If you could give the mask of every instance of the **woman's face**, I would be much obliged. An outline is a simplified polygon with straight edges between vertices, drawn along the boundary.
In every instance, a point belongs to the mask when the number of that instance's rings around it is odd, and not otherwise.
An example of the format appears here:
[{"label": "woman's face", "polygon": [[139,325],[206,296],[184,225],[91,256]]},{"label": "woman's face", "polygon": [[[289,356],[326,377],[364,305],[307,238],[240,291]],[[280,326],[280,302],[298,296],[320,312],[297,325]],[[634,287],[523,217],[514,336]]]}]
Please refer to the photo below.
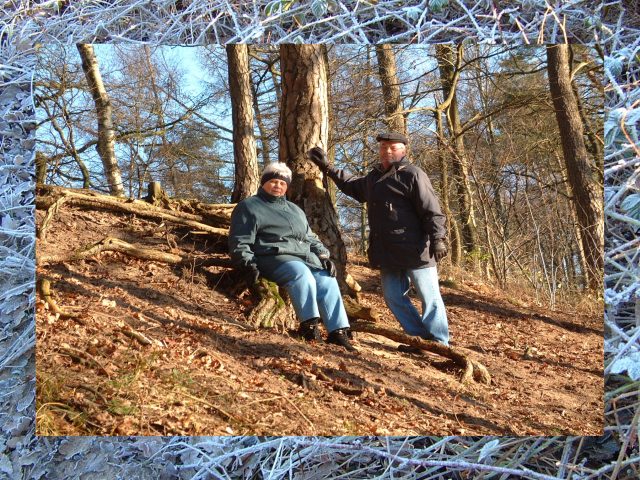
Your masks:
[{"label": "woman's face", "polygon": [[284,196],[286,192],[288,187],[287,183],[283,180],[275,178],[268,181],[263,184],[263,189],[269,194],[275,196]]}]

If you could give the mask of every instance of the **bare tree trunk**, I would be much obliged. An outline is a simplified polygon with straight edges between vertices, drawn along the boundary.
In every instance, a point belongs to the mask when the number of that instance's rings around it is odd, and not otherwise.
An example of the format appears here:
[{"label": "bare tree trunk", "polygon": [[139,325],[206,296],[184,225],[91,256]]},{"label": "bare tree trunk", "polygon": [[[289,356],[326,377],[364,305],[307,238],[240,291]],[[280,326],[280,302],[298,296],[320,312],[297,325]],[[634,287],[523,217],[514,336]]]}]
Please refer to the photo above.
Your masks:
[{"label": "bare tree trunk", "polygon": [[403,107],[400,94],[400,89],[398,80],[395,54],[390,44],[383,44],[381,45],[376,45],[376,54],[378,61],[379,73],[381,81],[386,117],[386,122],[391,130],[407,135],[406,122],[403,113]]},{"label": "bare tree trunk", "polygon": [[564,159],[573,195],[573,202],[581,232],[581,238],[588,266],[587,277],[589,287],[594,290],[600,289],[602,283],[604,228],[602,205],[602,185],[598,183],[595,171],[598,169],[590,161],[584,140],[584,130],[575,96],[571,84],[568,57],[569,59],[568,45],[547,46],[547,54],[550,89],[560,133]]},{"label": "bare tree trunk", "polygon": [[[164,106],[157,83],[156,77],[157,75],[156,68],[151,59],[151,53],[149,45],[145,45],[144,50],[146,66],[153,96],[154,102],[150,109],[151,113],[155,114],[157,121],[157,125],[161,143],[160,151],[167,159],[172,158],[166,162],[169,168],[169,177],[172,184],[173,192],[174,196],[179,196],[181,190],[176,173],[175,156],[170,154],[170,149],[166,131],[166,124],[164,116]],[[151,150],[156,151],[156,137],[154,136],[152,140]]]},{"label": "bare tree trunk", "polygon": [[112,111],[110,99],[103,84],[98,64],[92,45],[88,44],[76,44],[82,61],[82,65],[96,108],[98,124],[98,139],[97,150],[102,162],[110,193],[116,196],[124,196],[124,191],[121,174],[117,161],[114,148],[115,142],[115,134],[112,119]]},{"label": "bare tree trunk", "polygon": [[256,88],[253,82],[251,82],[251,86],[253,105],[257,125],[260,136],[261,153],[262,161],[262,168],[266,167],[270,162],[271,151],[270,149],[268,133],[264,122],[262,113],[258,99]]},{"label": "bare tree trunk", "polygon": [[450,194],[448,165],[445,159],[444,146],[443,144],[444,134],[442,122],[442,113],[438,108],[434,113],[436,123],[438,142],[438,157],[441,179],[441,195],[442,209],[447,219],[447,231],[450,232],[451,240],[451,261],[454,266],[459,266],[462,258],[462,243],[458,223],[451,213],[449,196]]},{"label": "bare tree trunk", "polygon": [[36,152],[35,162],[36,168],[36,184],[44,184],[46,180],[47,166],[48,160],[47,162],[47,157],[44,153],[40,152]]},{"label": "bare tree trunk", "polygon": [[282,74],[276,70],[276,60],[275,62],[270,63],[268,67],[270,72],[274,89],[276,96],[276,100],[279,105],[282,101]]},{"label": "bare tree trunk", "polygon": [[465,250],[470,253],[477,249],[477,237],[475,217],[468,168],[468,161],[464,145],[458,111],[456,95],[457,78],[455,70],[459,67],[462,53],[462,46],[458,46],[454,55],[454,47],[448,44],[437,44],[436,49],[436,56],[438,61],[444,97],[448,98],[451,94],[451,101],[445,110],[449,127],[452,145],[455,152],[452,160],[453,172],[456,183],[458,206],[462,227],[462,238]]},{"label": "bare tree trunk", "polygon": [[[595,119],[596,125],[594,125],[585,110],[578,91],[577,85],[572,81],[572,87],[577,104],[580,117],[584,127],[586,141],[585,146],[592,158],[593,163],[597,166],[598,177],[600,183],[604,183],[604,150],[603,152],[604,145],[602,140],[598,138],[597,131],[602,129],[603,118],[599,116]],[[573,56],[574,48],[570,44],[569,55],[569,68],[573,70]],[[604,97],[604,91],[599,89],[599,93]]]},{"label": "bare tree trunk", "polygon": [[[336,150],[333,135],[335,122],[333,109],[332,107],[333,103],[332,100],[331,83],[328,79],[330,78],[328,49],[326,44],[321,44],[322,52],[326,69],[327,88],[328,110],[328,138],[327,143],[328,147],[327,154],[331,163],[335,163]],[[337,188],[334,182],[329,182],[325,178],[324,185],[325,189],[327,189],[332,203],[335,209],[337,198]]]},{"label": "bare tree trunk", "polygon": [[302,45],[284,44],[280,46],[282,79],[282,102],[280,112],[279,137],[279,160],[286,163],[293,170],[293,178],[289,191],[289,198],[303,209],[307,215],[311,228],[330,251],[338,270],[338,279],[343,293],[355,294],[353,286],[357,285],[346,273],[346,247],[341,235],[336,211],[328,193],[322,185],[322,175],[317,167],[308,160],[308,150],[317,145],[327,150],[328,132],[328,107],[325,56],[320,45]]},{"label": "bare tree trunk", "polygon": [[[581,271],[583,280],[583,287],[588,287],[588,276],[586,272],[589,270],[583,246],[581,227],[577,219],[576,208],[570,208],[572,231],[575,243],[575,250],[577,250],[579,270]],[[568,180],[566,167],[560,158],[559,154],[555,153],[554,156],[563,180],[563,184],[565,188],[564,193],[571,200],[571,187]],[[574,279],[578,270],[573,271]],[[572,259],[572,265],[575,263]],[[574,207],[572,203],[570,207]]]},{"label": "bare tree trunk", "polygon": [[257,155],[254,134],[254,117],[248,54],[248,46],[244,44],[228,44],[226,48],[228,60],[228,73],[232,107],[233,134],[235,175],[234,190],[231,197],[231,202],[235,203],[254,194],[259,186]]}]

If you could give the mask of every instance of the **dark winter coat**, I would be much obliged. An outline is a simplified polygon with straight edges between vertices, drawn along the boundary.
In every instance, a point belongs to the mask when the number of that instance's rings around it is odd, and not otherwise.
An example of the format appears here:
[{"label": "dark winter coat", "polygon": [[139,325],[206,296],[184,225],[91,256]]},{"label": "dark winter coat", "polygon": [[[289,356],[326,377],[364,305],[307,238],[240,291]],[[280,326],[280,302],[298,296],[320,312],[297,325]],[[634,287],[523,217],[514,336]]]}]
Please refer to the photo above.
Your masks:
[{"label": "dark winter coat", "polygon": [[446,217],[441,211],[438,200],[427,175],[423,170],[404,158],[399,162],[392,164],[386,172],[380,163],[364,176],[356,177],[342,170],[329,169],[328,174],[342,192],[361,202],[368,202],[368,220],[370,229],[368,255],[371,265],[378,268],[399,269],[411,269],[435,266],[436,262],[431,252],[430,243],[437,239],[446,237]]},{"label": "dark winter coat", "polygon": [[284,262],[295,260],[301,260],[310,267],[322,269],[320,258],[329,258],[329,252],[310,229],[305,213],[295,204],[287,200],[284,196],[278,197],[269,194],[261,187],[257,194],[239,202],[232,212],[229,236],[229,250],[232,261],[237,268],[251,264],[256,265],[263,276],[269,278],[271,273]]}]

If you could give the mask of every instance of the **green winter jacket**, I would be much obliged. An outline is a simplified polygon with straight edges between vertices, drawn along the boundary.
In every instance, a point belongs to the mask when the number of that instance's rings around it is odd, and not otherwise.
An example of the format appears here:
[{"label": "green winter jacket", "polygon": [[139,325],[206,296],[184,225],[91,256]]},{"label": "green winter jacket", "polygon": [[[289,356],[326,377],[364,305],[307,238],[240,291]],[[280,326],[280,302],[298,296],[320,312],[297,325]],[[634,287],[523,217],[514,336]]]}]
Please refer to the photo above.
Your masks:
[{"label": "green winter jacket", "polygon": [[273,196],[260,188],[257,194],[239,202],[232,212],[229,236],[229,251],[233,263],[237,268],[252,264],[256,265],[262,275],[269,278],[274,270],[283,263],[295,260],[302,261],[310,267],[323,269],[320,259],[329,258],[329,252],[310,229],[305,213],[295,204],[284,197]]}]

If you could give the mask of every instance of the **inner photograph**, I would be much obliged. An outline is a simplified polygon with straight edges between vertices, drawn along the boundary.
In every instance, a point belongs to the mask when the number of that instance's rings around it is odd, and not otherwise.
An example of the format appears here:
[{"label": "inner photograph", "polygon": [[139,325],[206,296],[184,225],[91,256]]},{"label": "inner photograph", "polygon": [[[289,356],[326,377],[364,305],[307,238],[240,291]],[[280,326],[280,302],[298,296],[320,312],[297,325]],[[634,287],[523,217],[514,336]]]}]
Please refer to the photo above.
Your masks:
[{"label": "inner photograph", "polygon": [[427,45],[215,45],[196,47],[109,44],[41,44],[34,84],[38,126],[36,162],[37,299],[36,304],[36,430],[38,435],[157,436],[451,436],[582,436],[603,434],[603,147],[604,143],[602,59],[597,51],[577,45],[514,46],[467,43]]}]

